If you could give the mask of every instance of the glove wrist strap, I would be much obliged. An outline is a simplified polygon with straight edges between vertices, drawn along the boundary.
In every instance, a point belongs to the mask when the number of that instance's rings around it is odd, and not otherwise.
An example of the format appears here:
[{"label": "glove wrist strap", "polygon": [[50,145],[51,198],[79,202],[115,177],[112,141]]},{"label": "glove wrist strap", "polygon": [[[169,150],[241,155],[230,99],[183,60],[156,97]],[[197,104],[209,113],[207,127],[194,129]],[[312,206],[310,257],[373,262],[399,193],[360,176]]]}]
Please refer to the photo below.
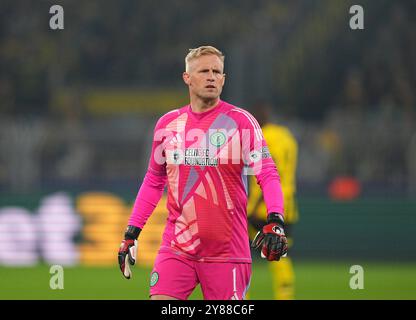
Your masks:
[{"label": "glove wrist strap", "polygon": [[284,222],[282,214],[273,212],[269,213],[269,214],[267,218],[267,222],[268,224],[272,223],[276,223],[279,227],[284,228]]},{"label": "glove wrist strap", "polygon": [[135,226],[130,225],[128,226],[127,227],[124,235],[125,239],[134,240],[136,240],[138,237],[141,231],[141,229]]}]

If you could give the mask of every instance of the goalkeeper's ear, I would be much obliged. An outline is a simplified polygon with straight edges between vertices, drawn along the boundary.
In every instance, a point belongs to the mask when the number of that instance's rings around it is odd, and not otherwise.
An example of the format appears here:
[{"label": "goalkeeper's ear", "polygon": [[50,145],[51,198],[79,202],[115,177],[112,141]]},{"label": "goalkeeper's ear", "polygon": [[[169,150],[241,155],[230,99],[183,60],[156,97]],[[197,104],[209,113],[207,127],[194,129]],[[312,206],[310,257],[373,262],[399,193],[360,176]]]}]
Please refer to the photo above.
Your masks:
[{"label": "goalkeeper's ear", "polygon": [[183,75],[182,75],[184,83],[189,86],[190,84],[190,77],[189,73],[185,71],[184,73],[183,71]]}]

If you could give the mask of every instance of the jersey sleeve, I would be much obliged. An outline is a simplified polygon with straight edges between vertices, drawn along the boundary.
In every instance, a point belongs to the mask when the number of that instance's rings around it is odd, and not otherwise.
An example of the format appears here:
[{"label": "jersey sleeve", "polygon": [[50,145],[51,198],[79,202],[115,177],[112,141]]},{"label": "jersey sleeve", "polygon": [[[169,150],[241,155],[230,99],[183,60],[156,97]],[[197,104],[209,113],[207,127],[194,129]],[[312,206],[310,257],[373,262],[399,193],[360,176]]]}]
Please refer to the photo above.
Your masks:
[{"label": "jersey sleeve", "polygon": [[167,182],[166,167],[165,155],[163,146],[163,142],[165,138],[165,131],[162,126],[162,122],[160,119],[155,127],[154,131],[151,155],[150,156],[148,168],[142,184],[138,192],[128,224],[138,227],[142,229],[163,195],[163,192]]},{"label": "jersey sleeve", "polygon": [[254,175],[262,191],[268,214],[272,212],[279,213],[284,215],[283,195],[280,181],[280,177],[276,167],[276,165],[271,156],[266,142],[264,138],[263,133],[257,121],[252,115],[247,112],[240,120],[242,148],[242,158],[244,165],[245,173],[249,175]]}]

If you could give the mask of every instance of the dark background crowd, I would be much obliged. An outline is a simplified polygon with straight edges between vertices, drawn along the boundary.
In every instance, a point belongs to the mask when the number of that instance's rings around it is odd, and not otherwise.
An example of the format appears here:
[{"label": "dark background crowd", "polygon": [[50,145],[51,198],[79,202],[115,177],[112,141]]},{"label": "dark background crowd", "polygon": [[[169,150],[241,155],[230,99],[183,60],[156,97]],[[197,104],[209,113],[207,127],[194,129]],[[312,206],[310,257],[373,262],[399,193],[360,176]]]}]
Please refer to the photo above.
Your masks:
[{"label": "dark background crowd", "polygon": [[[329,184],[337,177],[345,176],[357,179],[366,194],[416,196],[416,53],[416,1],[363,0],[359,3],[364,9],[364,30],[351,30],[349,8],[356,2],[327,0],[311,1],[262,0],[198,1],[101,1],[21,1],[3,0],[0,6],[0,191],[5,194],[61,189],[74,190],[89,188],[131,190],[139,185],[145,171],[150,151],[153,126],[157,118],[165,112],[187,103],[187,93],[181,77],[188,49],[207,44],[213,45],[224,52],[227,80],[222,99],[249,110],[260,101],[272,104],[276,121],[289,126],[299,142],[298,189],[300,194],[326,193]],[[64,30],[51,30],[49,7],[59,3],[64,9]]]}]

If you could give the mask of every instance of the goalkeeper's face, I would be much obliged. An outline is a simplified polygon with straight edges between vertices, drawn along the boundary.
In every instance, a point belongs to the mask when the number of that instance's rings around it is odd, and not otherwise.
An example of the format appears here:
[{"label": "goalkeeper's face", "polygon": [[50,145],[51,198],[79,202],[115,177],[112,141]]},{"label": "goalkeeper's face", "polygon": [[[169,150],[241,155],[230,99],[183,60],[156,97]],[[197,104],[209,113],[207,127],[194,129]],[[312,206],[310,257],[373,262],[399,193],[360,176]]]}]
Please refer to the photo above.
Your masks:
[{"label": "goalkeeper's face", "polygon": [[187,71],[183,73],[183,78],[186,84],[189,86],[190,94],[198,97],[203,100],[212,100],[216,99],[220,96],[225,80],[225,75],[223,72],[224,67],[223,63],[219,57],[215,55],[204,55],[190,61]]}]

